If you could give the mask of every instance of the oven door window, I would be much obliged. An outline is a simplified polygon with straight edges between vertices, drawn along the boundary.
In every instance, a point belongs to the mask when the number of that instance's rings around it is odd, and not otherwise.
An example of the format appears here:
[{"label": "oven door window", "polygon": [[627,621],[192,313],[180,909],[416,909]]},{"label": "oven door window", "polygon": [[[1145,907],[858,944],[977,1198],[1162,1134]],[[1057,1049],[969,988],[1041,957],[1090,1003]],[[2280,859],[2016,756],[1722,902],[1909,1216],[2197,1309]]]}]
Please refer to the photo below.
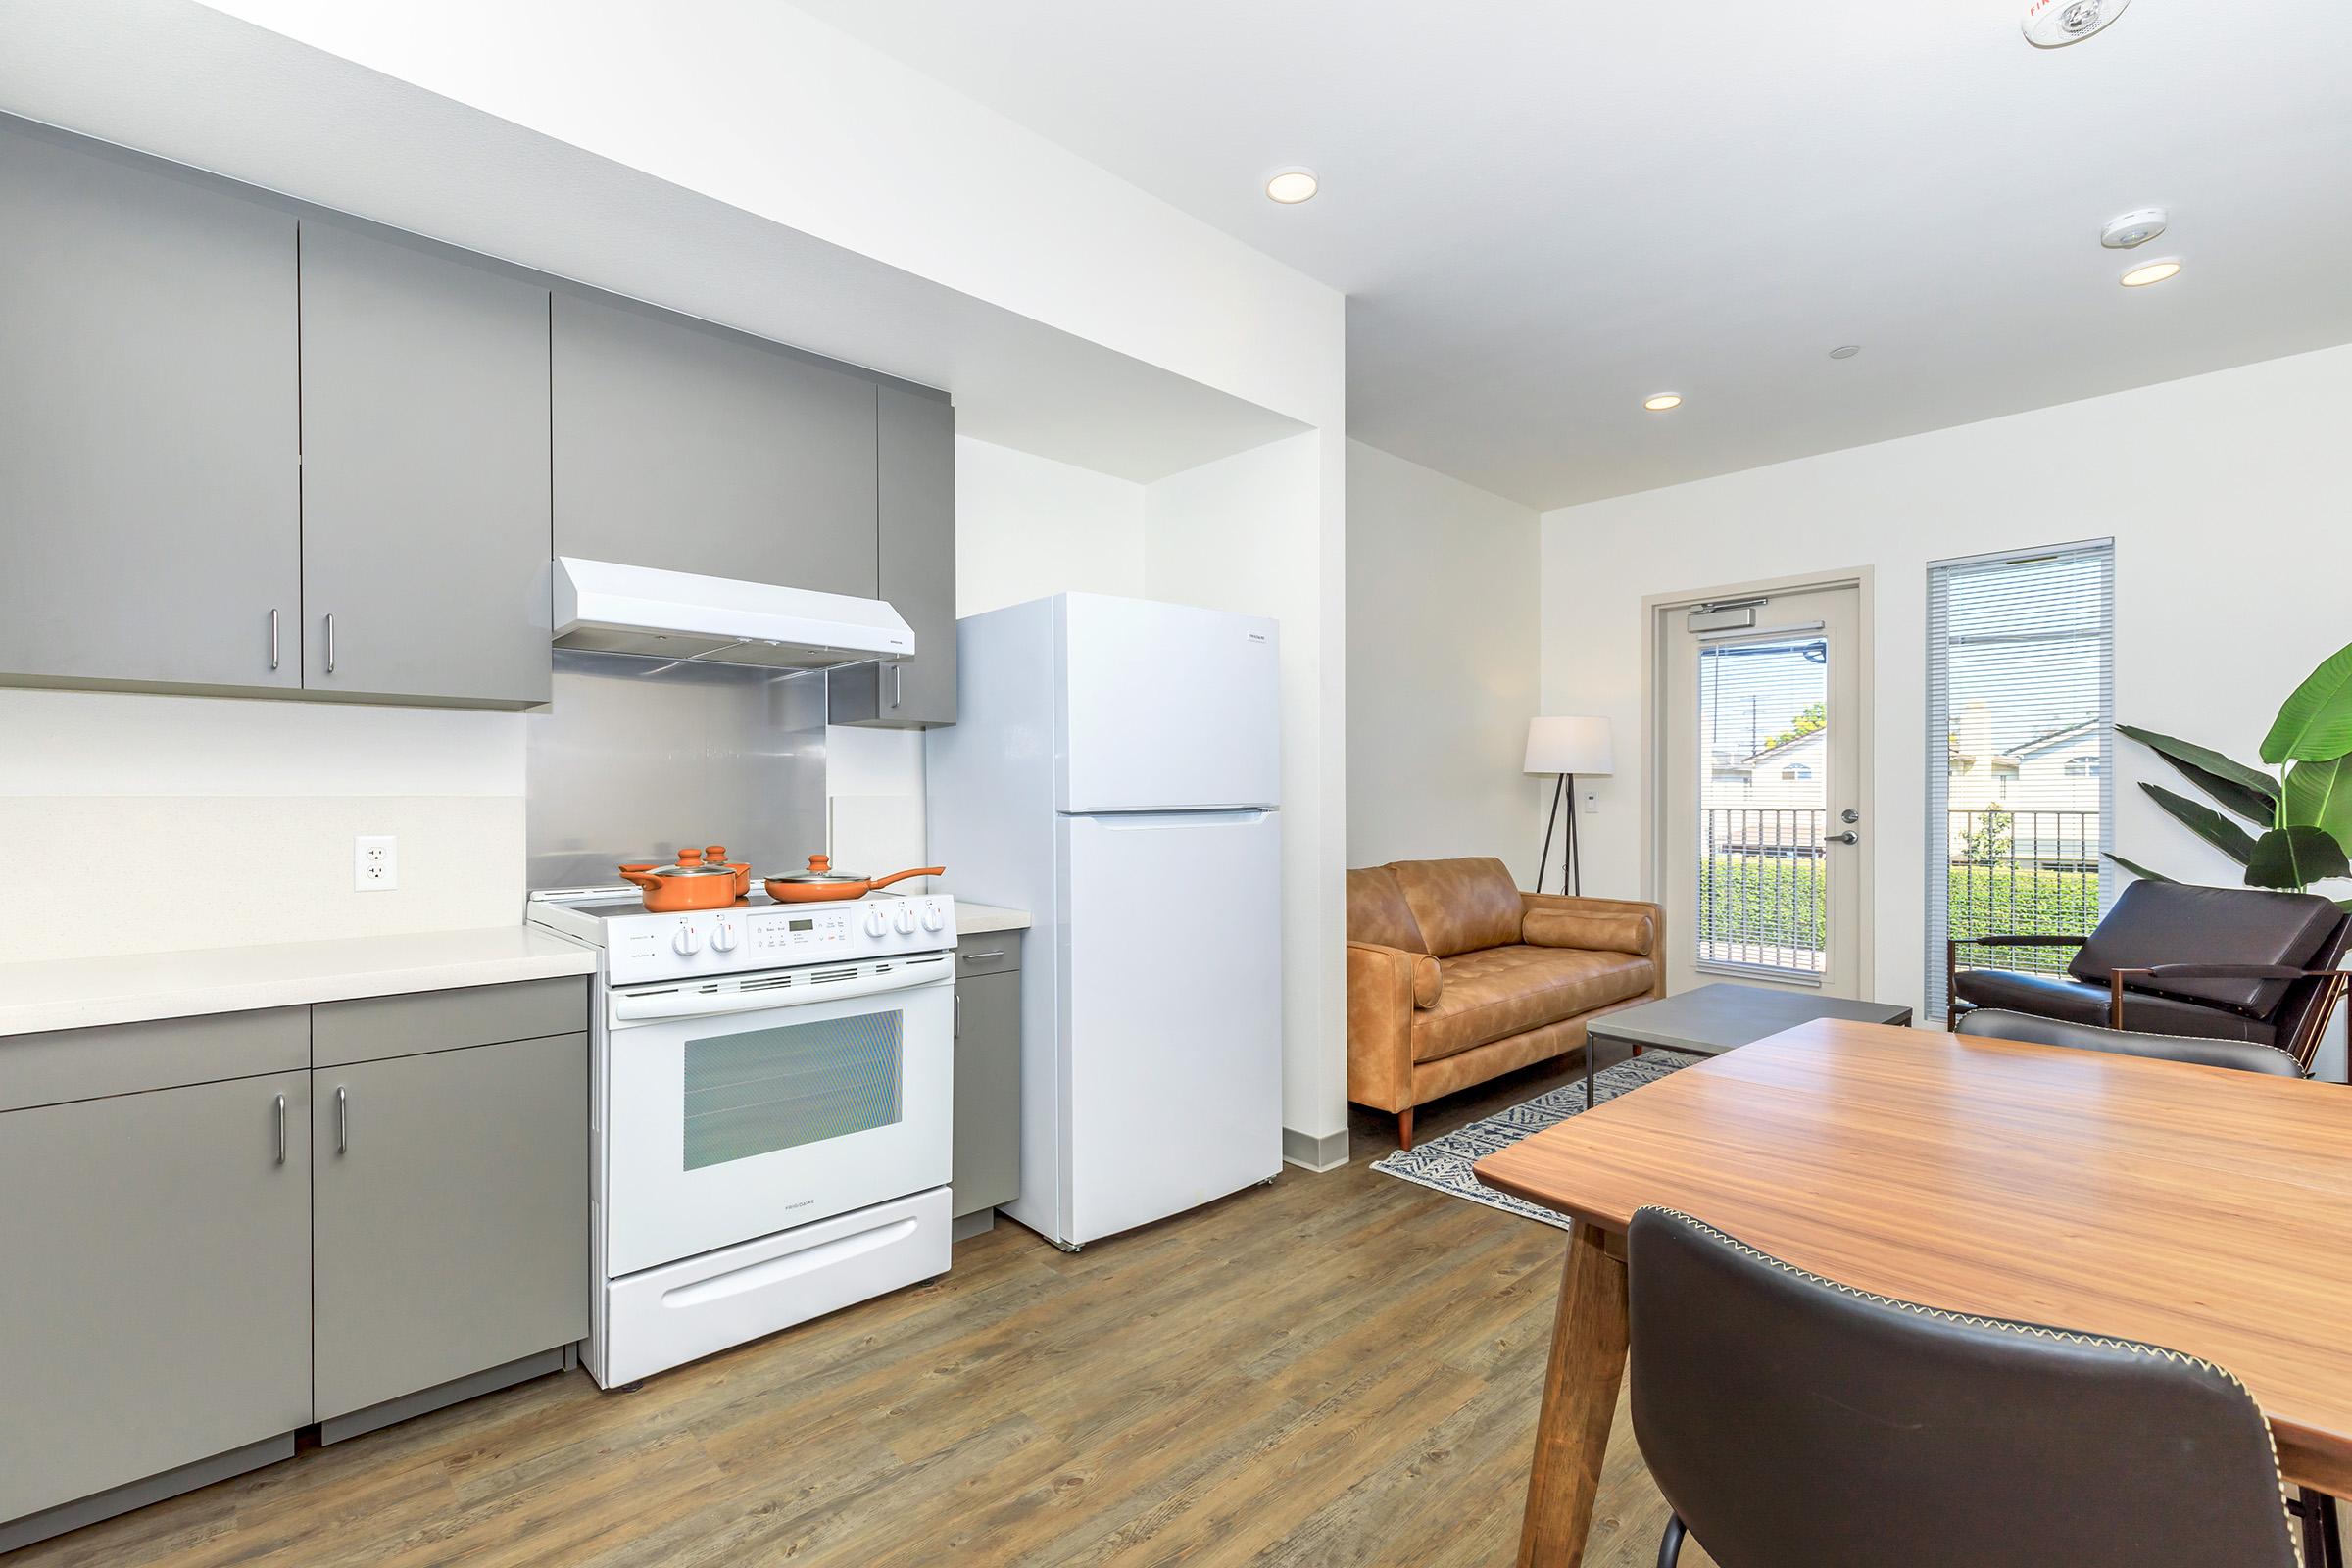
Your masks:
[{"label": "oven door window", "polygon": [[692,1171],[899,1123],[903,1113],[903,1012],[892,1010],[691,1038],[684,1044],[683,1166]]}]

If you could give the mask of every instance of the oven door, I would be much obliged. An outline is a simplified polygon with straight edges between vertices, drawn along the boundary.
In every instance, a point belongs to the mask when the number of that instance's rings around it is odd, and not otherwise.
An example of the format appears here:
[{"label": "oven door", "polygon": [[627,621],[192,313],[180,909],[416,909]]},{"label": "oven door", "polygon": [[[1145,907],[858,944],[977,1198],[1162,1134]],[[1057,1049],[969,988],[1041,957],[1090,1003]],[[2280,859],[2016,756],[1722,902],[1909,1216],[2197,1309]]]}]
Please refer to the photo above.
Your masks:
[{"label": "oven door", "polygon": [[613,1278],[933,1187],[950,1181],[954,1007],[952,956],[937,954],[726,978],[614,988],[608,997],[608,1057],[603,1096],[605,1273]]}]

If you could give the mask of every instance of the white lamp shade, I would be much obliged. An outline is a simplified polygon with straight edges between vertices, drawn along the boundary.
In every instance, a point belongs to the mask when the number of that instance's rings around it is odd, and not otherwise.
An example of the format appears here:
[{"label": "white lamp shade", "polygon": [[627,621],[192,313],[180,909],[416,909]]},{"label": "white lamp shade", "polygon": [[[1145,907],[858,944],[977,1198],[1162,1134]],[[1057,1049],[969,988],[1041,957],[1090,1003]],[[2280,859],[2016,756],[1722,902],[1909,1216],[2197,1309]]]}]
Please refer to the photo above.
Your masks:
[{"label": "white lamp shade", "polygon": [[1606,775],[1613,772],[1612,731],[1609,718],[1594,716],[1535,717],[1530,721],[1523,771],[1532,774]]}]

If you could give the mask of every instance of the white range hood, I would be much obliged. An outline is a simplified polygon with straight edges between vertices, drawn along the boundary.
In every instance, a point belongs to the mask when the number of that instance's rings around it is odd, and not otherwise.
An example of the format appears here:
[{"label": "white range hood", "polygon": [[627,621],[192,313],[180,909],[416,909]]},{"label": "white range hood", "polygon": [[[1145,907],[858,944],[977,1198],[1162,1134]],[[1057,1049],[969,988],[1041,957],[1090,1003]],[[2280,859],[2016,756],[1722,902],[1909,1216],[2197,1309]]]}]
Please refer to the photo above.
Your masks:
[{"label": "white range hood", "polygon": [[915,653],[915,637],[906,621],[883,600],[572,558],[556,558],[554,591],[554,644],[560,647],[728,664],[813,669],[909,658]]}]

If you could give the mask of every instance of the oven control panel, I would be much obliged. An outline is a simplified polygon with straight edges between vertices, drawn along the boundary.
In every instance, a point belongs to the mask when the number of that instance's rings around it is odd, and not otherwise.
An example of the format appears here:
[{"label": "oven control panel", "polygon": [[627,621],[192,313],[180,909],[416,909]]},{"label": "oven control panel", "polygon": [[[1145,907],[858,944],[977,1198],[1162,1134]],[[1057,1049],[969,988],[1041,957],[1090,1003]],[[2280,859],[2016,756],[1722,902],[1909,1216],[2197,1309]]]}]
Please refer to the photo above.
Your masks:
[{"label": "oven control panel", "polygon": [[619,984],[872,958],[952,949],[956,939],[953,898],[937,895],[903,897],[871,895],[862,900],[795,905],[759,901],[717,909],[665,914],[626,915],[606,921],[607,979]]}]

